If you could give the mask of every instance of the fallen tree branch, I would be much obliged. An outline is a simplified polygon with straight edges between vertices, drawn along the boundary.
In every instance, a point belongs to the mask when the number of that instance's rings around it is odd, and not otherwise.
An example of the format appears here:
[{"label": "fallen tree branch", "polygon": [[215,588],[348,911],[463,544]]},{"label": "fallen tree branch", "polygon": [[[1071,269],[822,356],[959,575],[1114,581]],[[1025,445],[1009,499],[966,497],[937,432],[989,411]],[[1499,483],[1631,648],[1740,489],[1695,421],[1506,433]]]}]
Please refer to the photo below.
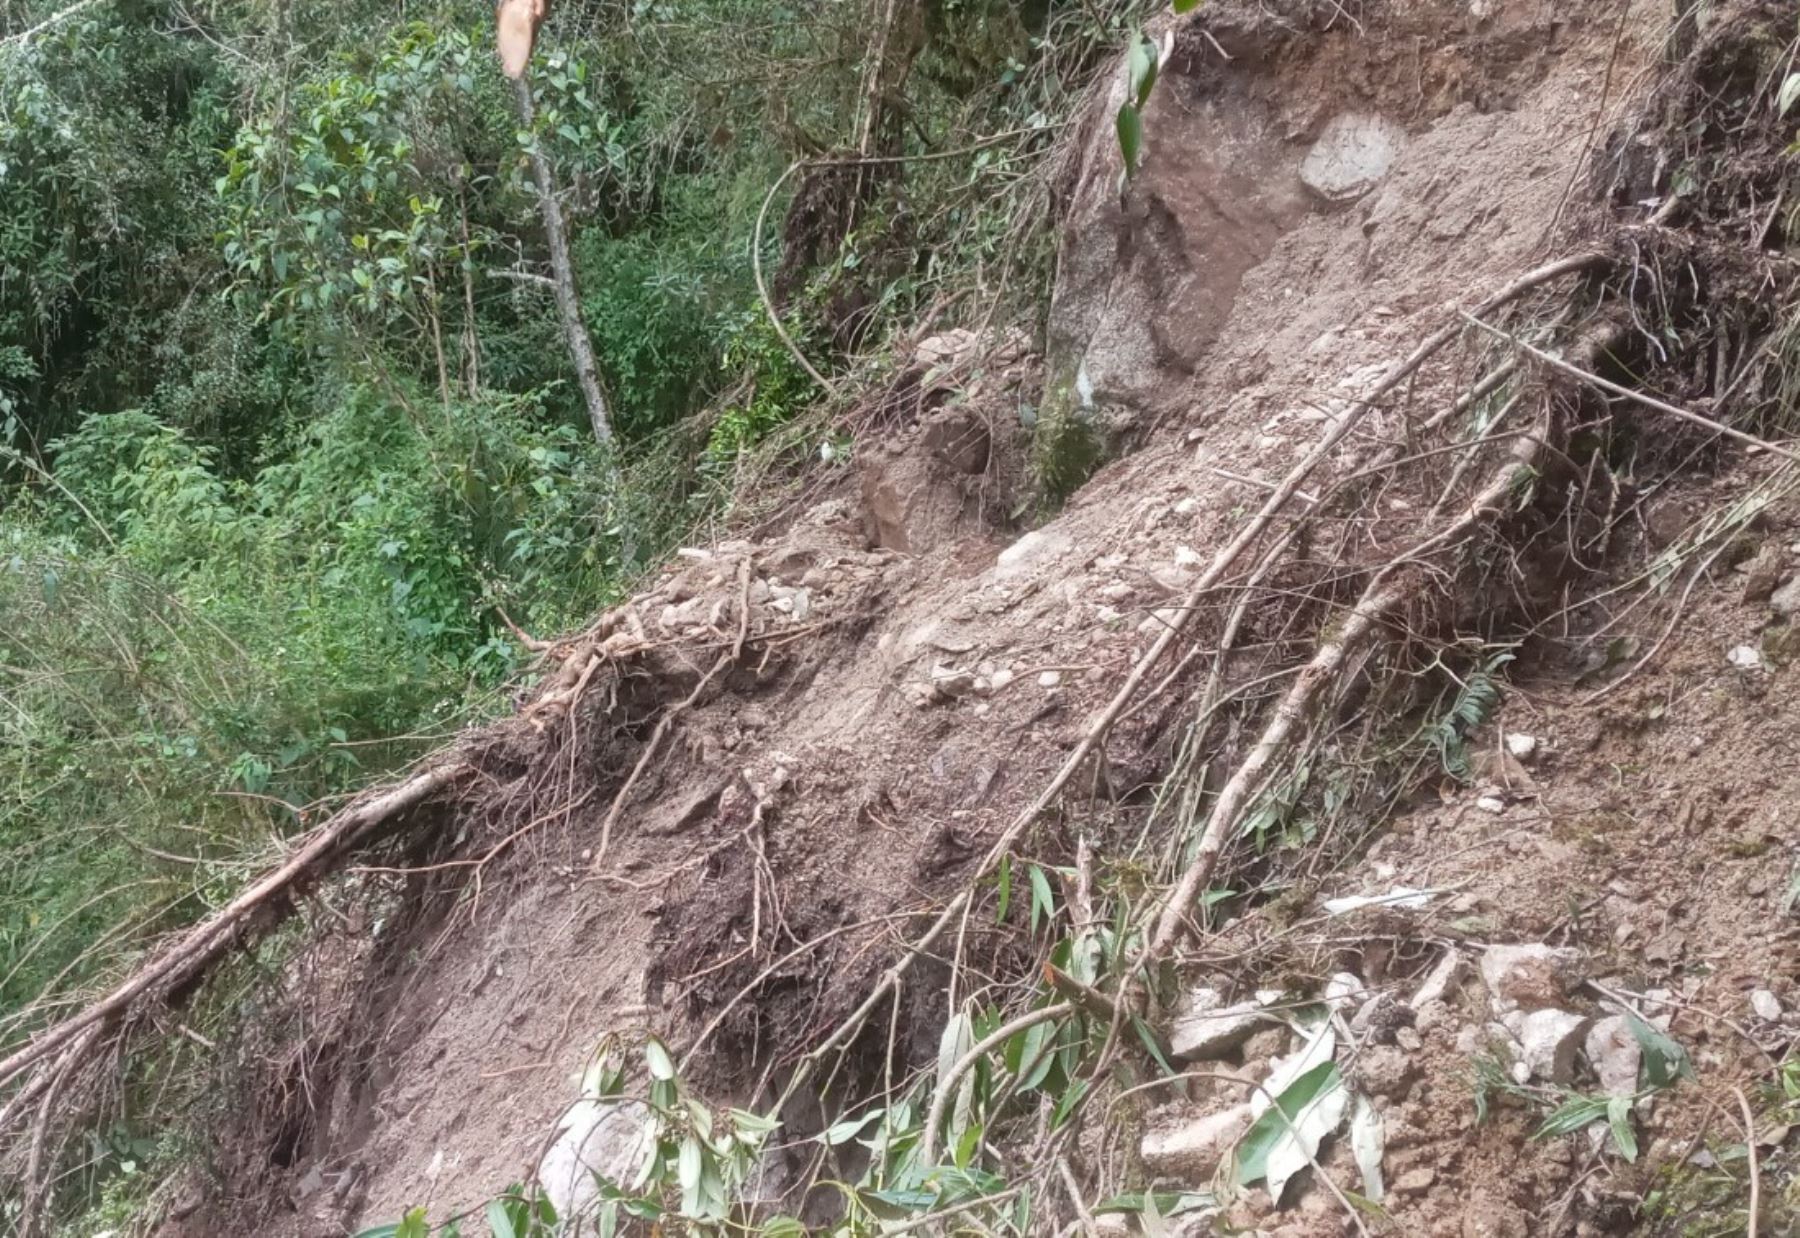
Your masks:
[{"label": "fallen tree branch", "polygon": [[152,990],[172,988],[197,975],[231,946],[250,916],[334,854],[354,845],[381,823],[416,806],[474,772],[471,766],[457,760],[419,772],[404,782],[352,803],[326,822],[282,864],[242,892],[224,908],[182,933],[106,996],[85,1006],[80,1012],[43,1031],[0,1061],[0,1086],[4,1086],[102,1022],[121,1015]]}]

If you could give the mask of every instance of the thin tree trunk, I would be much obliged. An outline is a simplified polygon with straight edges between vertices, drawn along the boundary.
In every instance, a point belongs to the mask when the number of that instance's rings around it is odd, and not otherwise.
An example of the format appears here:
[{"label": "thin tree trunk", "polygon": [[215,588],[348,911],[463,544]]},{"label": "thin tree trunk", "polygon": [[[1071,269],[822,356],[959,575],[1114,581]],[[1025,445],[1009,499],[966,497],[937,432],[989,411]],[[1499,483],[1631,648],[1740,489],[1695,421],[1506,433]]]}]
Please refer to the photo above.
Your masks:
[{"label": "thin tree trunk", "polygon": [[466,195],[460,174],[457,179],[462,248],[460,264],[465,316],[463,338],[465,364],[463,370],[469,397],[472,401],[479,396],[481,383],[480,372],[480,343],[476,326],[472,252],[468,222]]},{"label": "thin tree trunk", "polygon": [[[529,152],[537,188],[541,216],[550,253],[555,295],[566,341],[587,408],[595,439],[602,445],[610,445],[613,437],[608,406],[600,384],[597,360],[581,314],[564,217],[558,200],[555,176],[550,161],[534,138]],[[534,128],[534,108],[528,79],[523,75],[512,83],[526,131]]]}]

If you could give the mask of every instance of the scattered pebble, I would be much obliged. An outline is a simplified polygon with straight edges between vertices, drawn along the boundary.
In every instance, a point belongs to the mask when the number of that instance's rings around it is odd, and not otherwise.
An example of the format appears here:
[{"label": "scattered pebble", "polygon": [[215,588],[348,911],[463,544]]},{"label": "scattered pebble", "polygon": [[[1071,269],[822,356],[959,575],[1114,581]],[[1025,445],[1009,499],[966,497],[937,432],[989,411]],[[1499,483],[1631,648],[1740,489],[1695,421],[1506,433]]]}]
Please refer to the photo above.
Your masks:
[{"label": "scattered pebble", "polygon": [[1053,670],[1048,670],[1039,674],[1037,682],[1041,688],[1054,688],[1060,685],[1062,681],[1062,672]]},{"label": "scattered pebble", "polygon": [[1506,749],[1510,755],[1521,761],[1529,760],[1536,752],[1538,745],[1537,737],[1526,733],[1512,732],[1505,736]]},{"label": "scattered pebble", "polygon": [[1477,798],[1476,807],[1486,812],[1497,815],[1504,812],[1506,805],[1504,800],[1499,797],[1490,795],[1484,795]]},{"label": "scattered pebble", "polygon": [[1755,647],[1748,645],[1740,645],[1732,648],[1727,655],[1729,661],[1732,665],[1741,669],[1749,670],[1759,668],[1762,664],[1762,658],[1760,653]]},{"label": "scattered pebble", "polygon": [[1780,1001],[1772,991],[1767,989],[1756,989],[1749,996],[1749,1004],[1758,1018],[1768,1022],[1775,1022],[1781,1018],[1783,1011]]}]

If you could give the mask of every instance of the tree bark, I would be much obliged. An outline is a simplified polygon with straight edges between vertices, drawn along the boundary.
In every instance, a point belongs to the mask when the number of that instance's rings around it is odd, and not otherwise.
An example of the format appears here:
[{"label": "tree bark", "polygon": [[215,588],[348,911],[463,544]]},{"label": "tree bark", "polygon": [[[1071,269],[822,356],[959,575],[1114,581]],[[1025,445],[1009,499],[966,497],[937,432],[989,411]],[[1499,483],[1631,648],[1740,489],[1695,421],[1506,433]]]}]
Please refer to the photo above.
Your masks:
[{"label": "tree bark", "polygon": [[[596,442],[610,447],[613,437],[609,408],[600,383],[597,360],[581,312],[564,215],[558,198],[554,169],[534,137],[529,152],[537,190],[542,221],[551,258],[554,291],[566,343],[573,362]],[[512,81],[520,113],[527,132],[534,129],[534,108],[528,77],[522,76]]]}]

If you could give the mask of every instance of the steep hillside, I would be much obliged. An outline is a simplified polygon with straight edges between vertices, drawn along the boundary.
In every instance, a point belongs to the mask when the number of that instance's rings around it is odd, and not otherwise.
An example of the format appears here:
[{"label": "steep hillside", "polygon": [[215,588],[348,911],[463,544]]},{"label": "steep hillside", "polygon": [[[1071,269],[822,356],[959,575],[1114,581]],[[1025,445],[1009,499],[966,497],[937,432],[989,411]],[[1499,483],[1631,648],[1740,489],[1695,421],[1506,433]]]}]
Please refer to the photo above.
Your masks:
[{"label": "steep hillside", "polygon": [[[1130,68],[1106,76],[1065,141],[1055,291],[1042,339],[931,327],[842,420],[855,445],[777,519],[679,555],[648,589],[539,653],[540,678],[513,719],[462,740],[307,855],[280,897],[292,948],[219,1072],[212,1147],[163,1209],[161,1233],[347,1234],[409,1213],[477,1232],[508,1183],[549,1200],[560,1224],[707,1232],[1356,1233],[1487,1235],[1786,1232],[1794,1222],[1796,846],[1788,684],[1800,590],[1792,389],[1793,5],[1736,2],[1674,16],[1657,3],[1221,0],[1150,26],[1161,68],[1144,110],[1141,166],[1125,178],[1114,128]],[[201,971],[255,924],[246,916],[171,945],[154,983],[0,1063],[9,1117],[41,1130],[85,1052],[119,1024],[173,1018]],[[1024,459],[1107,457],[1054,517],[1017,529]]]}]

